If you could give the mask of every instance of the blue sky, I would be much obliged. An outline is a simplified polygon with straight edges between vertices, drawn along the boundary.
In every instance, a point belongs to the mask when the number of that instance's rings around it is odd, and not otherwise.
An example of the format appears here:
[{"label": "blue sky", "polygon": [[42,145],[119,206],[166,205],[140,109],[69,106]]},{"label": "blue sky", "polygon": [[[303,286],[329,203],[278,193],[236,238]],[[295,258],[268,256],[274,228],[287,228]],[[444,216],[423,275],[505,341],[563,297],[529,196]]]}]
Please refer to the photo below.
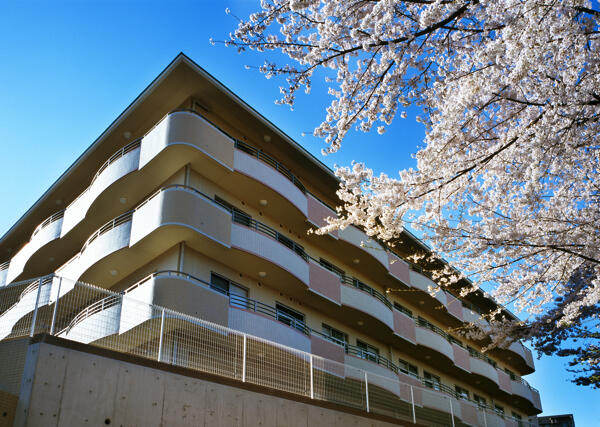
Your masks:
[{"label": "blue sky", "polygon": [[[238,55],[234,49],[209,45],[209,37],[222,40],[235,28],[236,20],[223,12],[227,6],[238,16],[245,16],[258,5],[258,0],[185,1],[173,0],[160,2],[115,0],[35,2],[5,0],[0,2],[0,143],[2,163],[0,170],[0,196],[4,206],[0,211],[0,236],[8,229],[85,149],[179,52],[184,52],[234,92],[327,164],[347,165],[353,160],[364,161],[376,170],[393,175],[400,169],[415,165],[411,155],[423,141],[423,128],[414,121],[416,110],[409,110],[407,120],[398,119],[385,135],[352,133],[348,136],[340,153],[324,158],[319,154],[324,142],[311,137],[302,137],[302,132],[311,131],[324,117],[324,109],[329,101],[322,81],[314,82],[311,96],[300,95],[295,110],[273,104],[279,95],[279,82],[266,79],[255,70],[244,70],[244,65],[260,65],[264,57],[250,53]],[[596,426],[600,417],[600,392],[571,385],[563,359],[546,357],[536,361],[537,371],[526,379],[540,390],[545,414],[574,413],[577,426]]]}]

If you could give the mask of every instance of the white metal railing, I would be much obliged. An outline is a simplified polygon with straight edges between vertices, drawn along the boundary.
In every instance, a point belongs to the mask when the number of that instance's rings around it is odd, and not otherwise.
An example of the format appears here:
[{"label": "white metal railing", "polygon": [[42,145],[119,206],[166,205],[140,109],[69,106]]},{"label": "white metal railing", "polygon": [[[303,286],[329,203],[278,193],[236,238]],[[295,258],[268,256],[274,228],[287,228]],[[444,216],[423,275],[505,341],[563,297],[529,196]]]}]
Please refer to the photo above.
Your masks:
[{"label": "white metal railing", "polygon": [[[410,384],[395,379],[324,358],[162,307],[140,302],[94,286],[57,277],[48,277],[32,282],[25,289],[19,288],[21,294],[34,290],[37,282],[37,297],[26,325],[18,330],[33,333],[48,333],[147,358],[303,396],[316,400],[333,402],[412,423],[454,426],[461,420],[475,426],[498,425],[497,420],[507,426],[533,426],[533,424],[498,414],[491,410],[433,389]],[[122,302],[121,309],[111,313],[116,319],[92,315]],[[44,286],[59,287],[50,291],[56,298],[42,303],[39,296]],[[10,285],[0,289],[0,301],[15,287]],[[80,330],[71,338],[68,329],[77,325]],[[111,335],[104,338],[101,331],[107,331]],[[472,409],[462,412],[464,404]],[[82,323],[83,318],[90,320]]]},{"label": "white metal railing", "polygon": [[49,225],[54,222],[64,217],[65,211],[65,209],[62,210],[58,212],[57,212],[49,217],[36,227],[31,236],[31,238],[32,238],[41,231],[41,230]]}]

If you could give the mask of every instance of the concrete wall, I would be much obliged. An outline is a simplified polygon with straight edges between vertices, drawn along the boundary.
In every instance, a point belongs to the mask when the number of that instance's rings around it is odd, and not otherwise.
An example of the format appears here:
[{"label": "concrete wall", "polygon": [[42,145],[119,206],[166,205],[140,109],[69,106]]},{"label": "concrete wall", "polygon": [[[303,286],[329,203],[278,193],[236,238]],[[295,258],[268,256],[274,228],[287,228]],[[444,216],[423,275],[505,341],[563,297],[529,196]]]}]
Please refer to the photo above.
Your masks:
[{"label": "concrete wall", "polygon": [[25,375],[27,387],[21,392],[15,426],[58,426],[103,425],[144,426],[279,426],[328,427],[332,426],[349,427],[383,427],[395,425],[384,421],[363,417],[331,408],[327,408],[199,379],[69,349],[46,343],[30,345],[28,365]]}]

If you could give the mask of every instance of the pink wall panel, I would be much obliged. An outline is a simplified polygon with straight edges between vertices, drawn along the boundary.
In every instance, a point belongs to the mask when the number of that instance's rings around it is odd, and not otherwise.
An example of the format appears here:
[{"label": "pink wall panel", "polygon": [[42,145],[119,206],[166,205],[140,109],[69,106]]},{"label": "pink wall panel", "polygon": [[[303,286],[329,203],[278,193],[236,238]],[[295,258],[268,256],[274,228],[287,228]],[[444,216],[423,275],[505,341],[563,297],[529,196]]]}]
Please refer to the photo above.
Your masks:
[{"label": "pink wall panel", "polygon": [[498,376],[500,389],[508,393],[512,393],[512,387],[510,378],[508,374],[503,371],[499,370],[498,371]]},{"label": "pink wall panel", "polygon": [[344,363],[344,357],[345,355],[344,348],[341,346],[317,336],[313,335],[311,337],[311,353],[322,357],[328,359],[333,360],[337,362]]},{"label": "pink wall panel", "polygon": [[394,254],[388,252],[388,267],[390,274],[397,278],[403,282],[408,285],[410,284],[409,265]]},{"label": "pink wall panel", "polygon": [[460,320],[464,320],[463,317],[463,309],[461,301],[457,299],[453,296],[450,294],[446,294],[447,301],[446,303],[446,307],[450,313],[451,314],[455,317]]},{"label": "pink wall panel", "polygon": [[456,344],[452,344],[454,355],[454,359],[455,365],[463,369],[468,372],[472,371],[470,370],[470,360],[468,351]]},{"label": "pink wall panel", "polygon": [[413,319],[396,310],[393,310],[394,322],[394,333],[407,340],[415,344],[416,340],[415,323]]},{"label": "pink wall panel", "polygon": [[309,266],[309,285],[310,289],[323,296],[341,305],[341,293],[340,288],[341,284],[339,276],[310,261]]},{"label": "pink wall panel", "polygon": [[[325,218],[330,217],[336,217],[336,213],[332,211],[312,196],[308,194],[307,198],[308,216],[308,220],[316,226],[321,227],[327,225]],[[337,231],[332,232],[334,233],[329,233],[337,237],[338,237]]]}]

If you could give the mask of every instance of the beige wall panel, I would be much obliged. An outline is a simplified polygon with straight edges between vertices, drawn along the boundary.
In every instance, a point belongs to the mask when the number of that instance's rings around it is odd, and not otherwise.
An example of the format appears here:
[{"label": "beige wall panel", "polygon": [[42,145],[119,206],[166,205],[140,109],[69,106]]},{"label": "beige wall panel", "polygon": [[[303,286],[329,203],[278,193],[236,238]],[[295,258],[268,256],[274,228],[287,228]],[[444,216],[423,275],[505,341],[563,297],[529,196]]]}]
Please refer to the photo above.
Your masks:
[{"label": "beige wall panel", "polygon": [[184,226],[228,247],[230,241],[231,225],[231,217],[227,211],[196,193],[182,188],[169,188],[157,195],[135,211],[133,217],[133,222],[131,234],[131,242],[132,246],[158,227],[167,225]]},{"label": "beige wall panel", "polygon": [[272,238],[244,226],[233,223],[231,231],[231,246],[256,255],[273,263],[286,270],[308,286],[309,282],[309,270],[308,263],[301,258],[298,254]]},{"label": "beige wall panel", "polygon": [[357,247],[359,247],[369,254],[382,264],[386,269],[389,267],[388,262],[388,255],[384,248],[378,243],[367,236],[364,232],[353,226],[349,226],[344,229],[338,231],[339,238]]},{"label": "beige wall panel", "polygon": [[61,234],[63,236],[77,225],[81,221],[85,218],[87,212],[94,201],[100,194],[118,180],[126,175],[138,169],[140,160],[140,148],[138,147],[110,163],[80,196],[68,206],[65,212]]},{"label": "beige wall panel", "polygon": [[274,318],[254,312],[235,307],[231,307],[229,311],[229,327],[256,336],[307,352],[310,352],[310,338],[298,330],[278,321]]},{"label": "beige wall panel", "polygon": [[144,166],[161,151],[169,145],[185,145],[193,147],[229,169],[233,169],[234,162],[233,157],[234,144],[232,139],[228,137],[199,116],[189,112],[175,112],[166,117],[151,131],[143,138],[141,146],[140,163],[140,168]]},{"label": "beige wall panel", "polygon": [[343,305],[351,307],[361,311],[379,320],[389,327],[392,331],[394,328],[394,320],[392,311],[380,301],[369,294],[353,287],[346,285],[341,285],[341,301]]},{"label": "beige wall panel", "polygon": [[240,150],[235,150],[234,157],[235,170],[255,180],[272,189],[288,200],[305,216],[307,216],[307,196],[287,178],[269,165],[254,157]]},{"label": "beige wall panel", "polygon": [[453,361],[454,356],[454,352],[452,346],[445,338],[430,330],[422,327],[416,327],[416,342],[421,345],[437,351],[446,356],[449,360]]},{"label": "beige wall panel", "polygon": [[498,374],[497,370],[493,366],[482,360],[474,357],[470,356],[470,362],[471,372],[488,378],[493,381],[497,384],[499,383]]}]

